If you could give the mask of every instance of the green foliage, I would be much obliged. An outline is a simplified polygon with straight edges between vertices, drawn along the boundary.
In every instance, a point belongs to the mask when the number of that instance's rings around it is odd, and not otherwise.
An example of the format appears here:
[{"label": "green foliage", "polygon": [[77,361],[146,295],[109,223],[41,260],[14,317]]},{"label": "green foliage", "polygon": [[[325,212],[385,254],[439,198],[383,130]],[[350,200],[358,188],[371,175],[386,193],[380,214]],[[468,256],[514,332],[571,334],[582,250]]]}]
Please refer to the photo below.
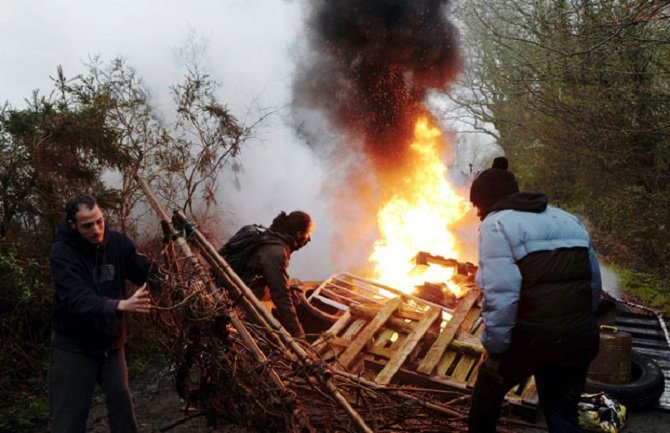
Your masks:
[{"label": "green foliage", "polygon": [[[134,237],[134,230],[145,206],[138,206],[143,196],[133,176],[139,173],[150,182],[161,198],[183,208],[190,207],[194,201],[212,204],[219,173],[238,152],[253,128],[242,126],[216,97],[217,84],[209,77],[198,74],[195,66],[187,75],[182,84],[173,88],[175,103],[175,121],[169,122],[151,106],[148,93],[133,69],[119,58],[106,65],[93,58],[86,73],[68,79],[60,68],[54,81],[55,89],[48,98],[35,93],[25,109],[14,109],[6,103],[0,110],[0,297],[0,431],[28,431],[27,425],[36,424],[38,431],[45,431],[46,361],[49,347],[52,291],[47,256],[66,200],[75,194],[85,192],[94,194],[105,209],[111,224]],[[143,368],[141,362],[132,364],[134,373]]]},{"label": "green foliage", "polygon": [[165,353],[165,348],[145,341],[142,345],[136,343],[134,348],[132,348],[127,351],[128,361],[128,374],[131,379],[140,378],[145,375],[154,368],[164,366],[166,365],[168,359]]},{"label": "green foliage", "polygon": [[613,268],[619,277],[621,288],[644,304],[661,311],[666,315],[670,315],[670,280],[662,278],[657,275],[614,266]]},{"label": "green foliage", "polygon": [[[49,337],[50,321],[50,289],[48,273],[45,264],[40,262],[20,251],[20,245],[0,240],[0,332],[3,337],[0,341],[0,366],[14,372],[26,371],[29,375],[40,369],[34,364],[35,356],[43,355]],[[1,376],[0,380],[15,380],[15,374]]]},{"label": "green foliage", "polygon": [[28,431],[29,426],[41,425],[43,431],[48,414],[45,379],[46,375],[45,361],[48,350],[50,323],[49,295],[47,271],[42,263],[22,252],[21,245],[0,240],[0,336],[0,390],[0,431]]},{"label": "green foliage", "polygon": [[195,201],[209,205],[216,202],[217,179],[220,172],[239,152],[241,145],[251,132],[252,127],[243,127],[224,105],[218,102],[216,95],[218,84],[209,76],[200,72],[197,67],[192,66],[187,72],[182,82],[171,88],[173,99],[177,109],[177,115],[172,130],[174,139],[169,151],[157,154],[158,161],[165,169],[155,185],[171,199],[183,204],[182,208],[191,211]]},{"label": "green foliage", "polygon": [[[38,232],[47,239],[52,237],[65,200],[76,193],[87,192],[95,194],[122,230],[131,233],[136,222],[138,203],[143,196],[134,176],[140,173],[161,197],[175,206],[190,210],[194,202],[208,206],[213,205],[220,172],[240,152],[241,146],[264,116],[250,126],[243,126],[217,98],[218,85],[211,77],[200,73],[195,65],[191,67],[180,84],[172,88],[175,112],[173,121],[151,106],[149,95],[134,69],[118,58],[105,65],[95,58],[88,64],[88,73],[67,78],[60,67],[54,82],[56,89],[50,98],[34,95],[27,109],[16,110],[6,104],[0,111],[0,154],[4,162],[0,168],[0,178],[5,189],[0,192],[0,213],[4,230],[17,233],[24,229]],[[105,178],[120,179],[114,183],[106,182]]]},{"label": "green foliage", "polygon": [[82,107],[68,106],[63,103],[56,104],[43,98],[35,97],[27,109],[18,111],[7,108],[0,114],[0,151],[4,157],[4,163],[0,167],[0,173],[5,189],[0,192],[0,209],[3,226],[10,236],[24,231],[37,232],[49,239],[62,212],[63,203],[66,198],[82,191],[104,194],[107,190],[101,181],[104,171],[123,165],[123,154],[115,150],[117,135],[106,127],[104,113],[97,107]]},{"label": "green foliage", "polygon": [[0,286],[2,290],[0,293],[0,300],[7,302],[11,300],[15,307],[26,305],[34,301],[37,295],[38,288],[44,283],[39,278],[44,274],[43,270],[37,261],[31,258],[21,259],[18,255],[18,249],[16,244],[11,244],[4,242],[0,242],[0,281]]},{"label": "green foliage", "polygon": [[15,396],[18,399],[0,407],[0,432],[6,433],[21,432],[27,433],[32,432],[37,433],[47,431],[47,427],[49,418],[49,410],[47,397],[47,393],[43,382],[34,387],[31,391],[24,394]]}]

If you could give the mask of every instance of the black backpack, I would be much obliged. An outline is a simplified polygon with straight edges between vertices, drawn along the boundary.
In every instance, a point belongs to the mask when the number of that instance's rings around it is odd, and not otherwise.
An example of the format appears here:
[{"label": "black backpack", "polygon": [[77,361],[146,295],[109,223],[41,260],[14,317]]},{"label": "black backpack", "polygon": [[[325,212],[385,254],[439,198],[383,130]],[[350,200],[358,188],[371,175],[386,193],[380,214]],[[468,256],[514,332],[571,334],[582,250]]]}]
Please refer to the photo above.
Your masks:
[{"label": "black backpack", "polygon": [[242,227],[227,241],[219,251],[219,255],[223,257],[242,280],[246,281],[254,276],[253,271],[248,265],[249,259],[257,247],[267,242],[262,235],[266,232],[266,228],[257,224],[250,224]]}]

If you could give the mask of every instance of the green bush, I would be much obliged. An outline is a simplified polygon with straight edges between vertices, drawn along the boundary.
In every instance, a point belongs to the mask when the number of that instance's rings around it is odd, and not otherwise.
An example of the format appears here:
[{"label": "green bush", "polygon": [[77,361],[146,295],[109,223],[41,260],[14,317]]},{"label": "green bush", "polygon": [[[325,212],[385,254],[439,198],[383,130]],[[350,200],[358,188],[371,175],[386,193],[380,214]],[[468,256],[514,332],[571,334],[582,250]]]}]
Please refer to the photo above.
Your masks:
[{"label": "green bush", "polygon": [[49,344],[50,314],[51,297],[48,282],[48,275],[45,257],[43,263],[28,254],[17,244],[2,240],[0,244],[0,336],[0,390],[0,432],[28,431],[27,426],[43,426],[39,431],[44,431],[48,414],[48,406],[46,396],[46,362]]},{"label": "green bush", "polygon": [[11,405],[0,409],[0,432],[4,433],[15,432],[44,432],[47,428],[49,416],[49,410],[46,389],[41,389],[42,392],[29,394],[25,395],[21,400],[18,400]]}]

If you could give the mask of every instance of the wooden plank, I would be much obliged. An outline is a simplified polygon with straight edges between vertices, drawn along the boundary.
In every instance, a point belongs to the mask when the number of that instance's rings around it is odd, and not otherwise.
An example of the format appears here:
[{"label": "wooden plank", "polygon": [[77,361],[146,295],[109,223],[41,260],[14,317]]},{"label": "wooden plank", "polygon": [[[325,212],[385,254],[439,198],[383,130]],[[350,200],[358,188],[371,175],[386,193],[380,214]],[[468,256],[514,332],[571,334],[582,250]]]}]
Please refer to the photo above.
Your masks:
[{"label": "wooden plank", "polygon": [[[372,345],[368,345],[365,349],[366,354],[374,355],[383,357],[389,359],[395,354],[395,350],[385,347]],[[329,338],[328,343],[330,346],[334,346],[340,348],[343,350],[351,345],[351,340],[338,337],[334,337],[330,339]]]},{"label": "wooden plank", "polygon": [[334,346],[338,346],[344,348],[348,347],[351,343],[351,340],[349,339],[344,338],[340,337],[332,337],[328,339],[328,344]]},{"label": "wooden plank", "polygon": [[481,309],[476,306],[477,315],[474,322],[469,328],[476,328],[471,330],[475,333],[473,334],[459,334],[459,338],[463,340],[468,340],[473,343],[476,341],[477,347],[480,351],[477,353],[473,353],[474,347],[464,348],[466,353],[468,353],[475,358],[475,362],[479,365],[474,366],[474,369],[469,378],[468,383],[469,386],[474,386],[478,374],[478,370],[481,365],[481,356],[485,351],[481,343],[481,339],[480,338],[484,331],[484,327],[481,318]]},{"label": "wooden plank", "polygon": [[[444,376],[427,376],[404,368],[400,368],[394,378],[394,384],[423,388],[427,390],[435,390],[442,391],[455,390],[468,391],[467,385],[463,383]],[[534,422],[537,412],[537,407],[525,404],[518,398],[507,395],[506,400],[512,404],[512,413],[519,415],[526,421],[530,422]],[[366,358],[365,361],[366,368],[371,371],[379,371],[385,363]],[[442,394],[442,393],[437,396],[438,400]]]},{"label": "wooden plank", "polygon": [[468,386],[473,388],[476,382],[479,371],[480,366],[481,368],[482,362],[482,353],[480,353],[480,354],[477,358],[477,365],[475,366],[473,371],[469,378],[468,382]]},{"label": "wooden plank", "polygon": [[351,318],[351,315],[349,311],[346,311],[334,324],[315,341],[312,344],[313,349],[318,353],[327,345],[327,340],[336,336],[347,326]]},{"label": "wooden plank", "polygon": [[402,297],[397,297],[387,302],[383,309],[372,319],[352,342],[350,346],[339,356],[338,361],[344,368],[348,368],[354,359],[365,346],[373,337],[389,318],[398,308],[402,303]]},{"label": "wooden plank", "polygon": [[389,383],[396,372],[401,367],[405,360],[438,317],[441,315],[442,309],[438,307],[431,307],[428,311],[423,319],[417,324],[415,328],[407,337],[403,344],[381,372],[376,377],[375,382],[379,384],[385,385]]},{"label": "wooden plank", "polygon": [[[394,355],[397,350],[399,350],[404,345],[406,340],[407,340],[408,336],[407,334],[398,334],[398,336],[396,340],[387,348],[392,351],[393,351]],[[392,356],[388,358],[391,360]]]},{"label": "wooden plank", "polygon": [[343,334],[342,332],[342,337],[333,337],[336,339],[340,339],[347,342],[345,345],[336,345],[328,344],[328,353],[322,355],[322,358],[327,359],[337,357],[350,345],[352,340],[368,322],[364,320],[357,320],[353,318],[348,327],[345,328]]},{"label": "wooden plank", "polygon": [[468,375],[473,367],[473,365],[477,362],[479,358],[474,356],[468,355],[463,354],[460,359],[452,375],[452,378],[461,382],[467,383],[467,379]]},{"label": "wooden plank", "polygon": [[485,328],[483,321],[479,320],[478,319],[478,324],[476,328],[476,329],[473,330],[473,335],[474,335],[479,338],[483,335]]},{"label": "wooden plank", "polygon": [[[413,330],[416,323],[425,317],[425,314],[419,314],[415,311],[411,314],[405,314],[401,313],[402,305],[386,322],[384,326],[385,329],[397,331],[400,333],[409,333]],[[371,321],[379,311],[381,309],[375,309],[374,306],[368,306],[352,305],[350,310],[353,317],[364,318]],[[438,333],[431,329],[427,332],[433,334],[433,339],[437,339]]]},{"label": "wooden plank", "polygon": [[385,329],[380,332],[378,336],[375,340],[373,346],[381,348],[386,347],[388,342],[390,341],[393,336],[393,335],[397,335],[396,331],[389,329]]},{"label": "wooden plank", "polygon": [[342,337],[351,341],[364,327],[368,322],[365,320],[360,319],[356,320],[353,320],[351,324],[346,328],[342,334]]},{"label": "wooden plank", "polygon": [[448,370],[451,365],[458,354],[458,352],[454,350],[447,350],[443,355],[437,365],[435,371],[436,375],[440,377],[445,377]]},{"label": "wooden plank", "polygon": [[477,322],[480,317],[481,313],[481,309],[477,306],[473,306],[467,313],[465,318],[462,323],[460,329],[461,330],[468,333],[473,333],[471,327]]},{"label": "wooden plank", "polygon": [[[424,388],[428,390],[432,389],[437,390],[450,390],[448,389],[466,390],[464,384],[453,381],[446,377],[442,376],[443,377],[428,376],[420,374],[408,369],[400,368],[394,377],[394,383],[416,387]],[[365,362],[366,368],[373,372],[382,370],[386,364],[377,360],[366,357]]]},{"label": "wooden plank", "polygon": [[[448,347],[457,351],[474,355],[478,355],[482,353],[484,349],[479,338],[469,333],[459,330],[449,346]],[[384,327],[375,340],[375,345],[388,345],[389,337],[396,333],[400,336],[411,333],[413,329],[412,323],[403,322],[400,326],[401,321],[392,316],[386,323]],[[423,340],[426,341],[435,341],[439,336],[432,326],[426,333]],[[392,344],[397,344],[397,341]],[[330,330],[326,332],[330,333]]]},{"label": "wooden plank", "polygon": [[[390,319],[400,323],[407,323],[402,319],[409,319],[413,321],[420,321],[424,316],[426,312],[417,311],[417,308],[410,308],[403,304],[395,311],[393,319]],[[368,304],[353,304],[349,307],[351,312],[354,317],[361,317],[372,318],[382,310],[383,305],[381,305],[366,303]]]},{"label": "wooden plank", "polygon": [[484,352],[484,349],[479,338],[471,334],[466,333],[459,331],[449,347],[460,352],[477,356]]},{"label": "wooden plank", "polygon": [[[366,355],[372,355],[379,356],[383,358],[390,359],[395,355],[396,351],[392,348],[374,345],[368,345],[365,349]],[[333,337],[328,340],[328,344],[342,349],[343,350],[351,345],[351,341],[341,337]]]},{"label": "wooden plank", "polygon": [[527,382],[522,392],[521,397],[522,401],[529,404],[536,405],[538,404],[539,400],[536,387],[535,377],[531,376]]},{"label": "wooden plank", "polygon": [[479,295],[479,290],[470,290],[459,302],[452,317],[441,332],[438,338],[418,366],[417,371],[426,374],[430,375],[442,356],[442,355],[455,336],[466,317],[466,315],[471,309]]}]

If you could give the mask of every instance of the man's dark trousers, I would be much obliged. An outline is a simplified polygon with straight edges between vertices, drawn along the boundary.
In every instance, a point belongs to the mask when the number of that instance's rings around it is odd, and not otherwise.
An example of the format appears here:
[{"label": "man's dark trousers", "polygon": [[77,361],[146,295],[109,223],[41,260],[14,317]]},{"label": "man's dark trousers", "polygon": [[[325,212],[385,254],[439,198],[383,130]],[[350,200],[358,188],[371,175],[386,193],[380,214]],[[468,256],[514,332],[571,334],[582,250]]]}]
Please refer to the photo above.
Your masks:
[{"label": "man's dark trousers", "polygon": [[584,362],[572,365],[554,366],[533,366],[525,363],[517,357],[508,357],[502,356],[497,376],[485,368],[480,368],[478,378],[473,392],[469,422],[469,433],[495,433],[505,394],[513,387],[531,375],[535,375],[536,385],[541,406],[543,410],[550,433],[581,433],[585,432],[578,425],[577,405],[585,384],[589,362]]},{"label": "man's dark trousers", "polygon": [[133,407],[128,381],[124,348],[105,353],[93,355],[72,352],[52,347],[49,374],[49,396],[52,420],[51,433],[85,433],[96,382],[100,385],[105,393],[109,424],[111,433],[137,433],[137,423]]}]

